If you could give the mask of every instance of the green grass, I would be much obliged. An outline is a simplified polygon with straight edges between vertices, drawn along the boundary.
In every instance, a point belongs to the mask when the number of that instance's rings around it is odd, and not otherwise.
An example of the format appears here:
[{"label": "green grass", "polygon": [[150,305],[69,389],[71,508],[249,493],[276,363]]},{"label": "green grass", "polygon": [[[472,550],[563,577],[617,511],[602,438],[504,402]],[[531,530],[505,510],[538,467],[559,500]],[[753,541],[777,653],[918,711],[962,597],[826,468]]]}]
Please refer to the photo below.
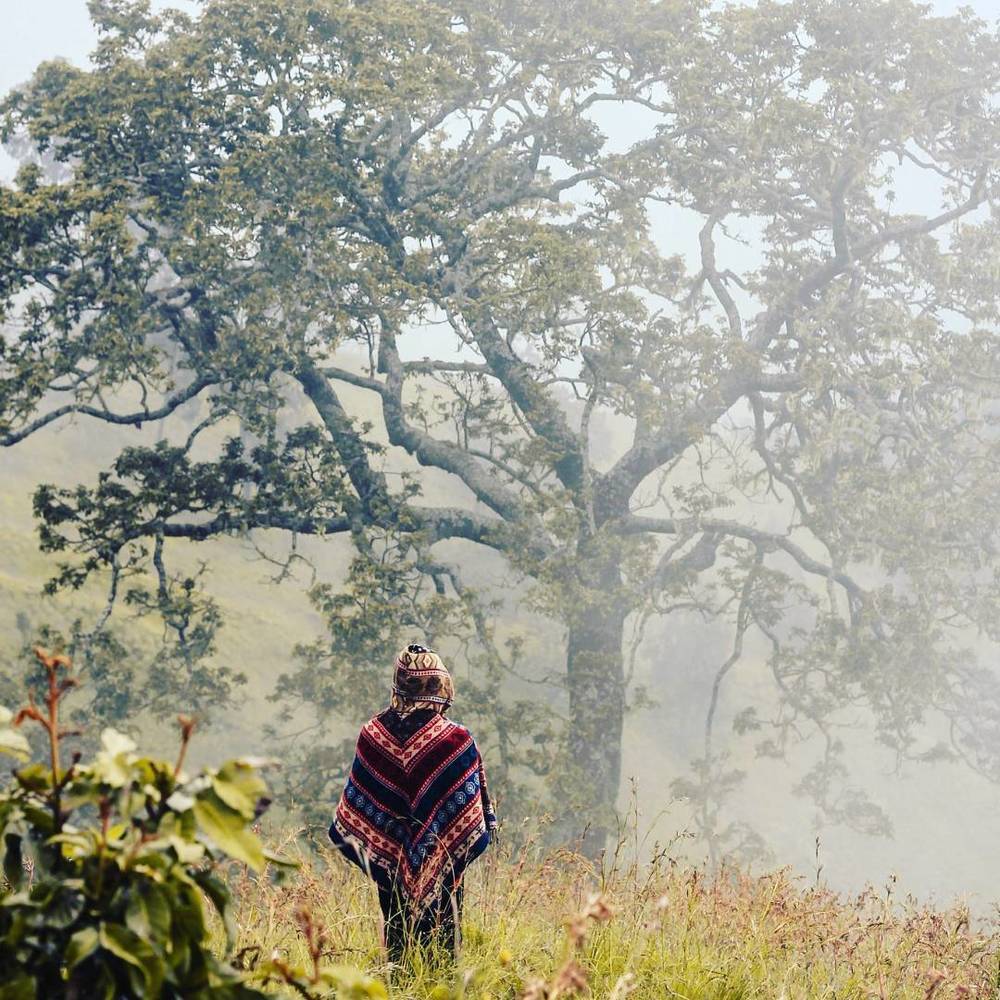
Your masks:
[{"label": "green grass", "polygon": [[566,997],[702,1000],[892,1000],[997,997],[1000,936],[991,928],[974,929],[963,906],[938,911],[895,899],[891,887],[845,899],[822,886],[807,886],[783,870],[755,876],[730,868],[709,879],[703,870],[683,867],[665,856],[646,866],[613,866],[603,872],[569,850],[542,855],[531,850],[516,855],[492,853],[472,867],[467,878],[463,951],[454,971],[419,955],[412,969],[391,976],[380,955],[378,910],[373,886],[334,855],[302,856],[302,867],[284,886],[236,875],[238,950],[249,965],[274,957],[292,964],[309,965],[309,955],[296,921],[306,912],[326,929],[322,962],[355,967],[388,983],[390,997],[551,1000]]}]

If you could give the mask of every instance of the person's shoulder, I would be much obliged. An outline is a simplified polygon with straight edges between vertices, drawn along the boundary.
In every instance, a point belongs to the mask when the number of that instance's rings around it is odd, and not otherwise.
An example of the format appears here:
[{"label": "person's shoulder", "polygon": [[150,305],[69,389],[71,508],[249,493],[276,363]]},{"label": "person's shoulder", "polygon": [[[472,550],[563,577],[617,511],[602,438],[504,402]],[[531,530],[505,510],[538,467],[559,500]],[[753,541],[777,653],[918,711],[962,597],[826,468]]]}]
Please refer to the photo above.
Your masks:
[{"label": "person's shoulder", "polygon": [[445,720],[450,724],[449,732],[453,733],[454,735],[464,737],[474,741],[471,731],[465,726],[455,720],[449,718]]},{"label": "person's shoulder", "polygon": [[369,719],[362,725],[359,733],[359,737],[387,728],[387,724],[392,710],[388,709],[376,714]]}]

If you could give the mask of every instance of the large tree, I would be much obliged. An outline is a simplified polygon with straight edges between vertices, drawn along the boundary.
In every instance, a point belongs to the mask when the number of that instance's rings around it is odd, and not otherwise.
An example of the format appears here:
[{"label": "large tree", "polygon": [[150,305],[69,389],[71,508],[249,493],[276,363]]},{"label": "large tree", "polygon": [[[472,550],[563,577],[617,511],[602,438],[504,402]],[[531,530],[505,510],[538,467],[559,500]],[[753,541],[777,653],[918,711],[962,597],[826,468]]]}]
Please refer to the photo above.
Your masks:
[{"label": "large tree", "polygon": [[[60,582],[151,573],[158,586],[129,591],[188,628],[194,590],[175,586],[168,569],[171,546],[225,534],[349,535],[358,553],[346,584],[317,591],[333,634],[282,681],[322,714],[339,711],[368,676],[357,663],[400,626],[470,624],[505,775],[520,761],[559,772],[564,797],[590,803],[595,846],[612,824],[627,696],[626,636],[653,617],[693,608],[735,626],[734,650],[714,678],[703,756],[687,786],[712,845],[722,845],[716,798],[731,780],[712,741],[720,687],[752,629],[768,638],[777,709],[738,716],[772,754],[818,733],[823,753],[802,784],[840,818],[871,824],[873,809],[841,787],[837,713],[863,706],[882,740],[902,757],[924,754],[925,722],[945,721],[954,753],[996,776],[996,685],[965,648],[970,629],[1000,640],[997,503],[1000,352],[997,336],[998,38],[967,12],[943,19],[906,0],[804,0],[723,7],[694,0],[432,3],[395,0],[204,0],[197,18],[120,0],[93,0],[101,40],[88,71],[49,62],[5,102],[6,130],[64,167],[56,178],[30,163],[0,193],[0,301],[9,331],[0,356],[0,443],[12,448],[59,420],[184,427],[155,447],[128,447],[96,484],[37,493],[44,546],[71,552]],[[491,607],[464,579],[479,547],[495,551],[525,584],[527,600],[561,627],[568,712],[559,754],[517,751],[539,718],[501,701],[503,670],[529,670],[498,645]],[[345,386],[363,389],[378,409],[375,426],[345,405]],[[594,436],[611,414],[632,436],[616,453]],[[427,500],[426,476],[453,482],[450,506]]]}]

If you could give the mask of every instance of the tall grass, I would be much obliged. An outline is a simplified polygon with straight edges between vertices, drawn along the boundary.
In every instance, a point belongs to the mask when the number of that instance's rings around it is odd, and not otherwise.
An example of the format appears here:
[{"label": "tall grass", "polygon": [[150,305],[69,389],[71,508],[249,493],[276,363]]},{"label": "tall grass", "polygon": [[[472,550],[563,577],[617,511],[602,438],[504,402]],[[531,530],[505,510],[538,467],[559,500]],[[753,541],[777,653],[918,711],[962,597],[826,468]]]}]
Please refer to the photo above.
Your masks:
[{"label": "tall grass", "polygon": [[895,896],[894,885],[845,898],[820,884],[808,885],[785,870],[757,876],[729,867],[709,878],[703,870],[675,864],[665,851],[644,865],[622,863],[621,852],[598,867],[572,851],[492,851],[467,873],[463,949],[456,969],[419,954],[406,970],[388,970],[380,953],[378,905],[372,885],[330,852],[304,852],[289,835],[279,847],[300,857],[301,869],[282,886],[234,872],[234,889],[238,897],[238,948],[246,965],[274,956],[285,962],[309,965],[308,946],[299,928],[303,912],[325,927],[322,961],[355,966],[388,983],[391,997],[555,1000],[560,997],[702,1000],[851,1000],[947,1000],[1000,997],[1000,932],[973,926],[966,908],[932,909]]}]

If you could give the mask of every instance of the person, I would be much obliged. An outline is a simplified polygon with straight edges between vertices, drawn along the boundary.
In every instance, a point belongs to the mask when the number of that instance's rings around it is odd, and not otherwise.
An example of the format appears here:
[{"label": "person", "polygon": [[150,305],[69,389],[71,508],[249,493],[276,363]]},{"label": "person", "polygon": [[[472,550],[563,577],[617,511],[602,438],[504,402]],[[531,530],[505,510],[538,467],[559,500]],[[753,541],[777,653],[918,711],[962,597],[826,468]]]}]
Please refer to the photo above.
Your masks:
[{"label": "person", "polygon": [[441,946],[454,960],[460,943],[463,872],[495,840],[497,821],[488,792],[483,760],[469,730],[446,717],[455,694],[452,677],[437,652],[413,642],[396,656],[390,706],[364,724],[359,735],[354,761],[328,834],[337,848],[376,882],[383,919],[384,943],[390,962],[399,964],[412,946]]}]

